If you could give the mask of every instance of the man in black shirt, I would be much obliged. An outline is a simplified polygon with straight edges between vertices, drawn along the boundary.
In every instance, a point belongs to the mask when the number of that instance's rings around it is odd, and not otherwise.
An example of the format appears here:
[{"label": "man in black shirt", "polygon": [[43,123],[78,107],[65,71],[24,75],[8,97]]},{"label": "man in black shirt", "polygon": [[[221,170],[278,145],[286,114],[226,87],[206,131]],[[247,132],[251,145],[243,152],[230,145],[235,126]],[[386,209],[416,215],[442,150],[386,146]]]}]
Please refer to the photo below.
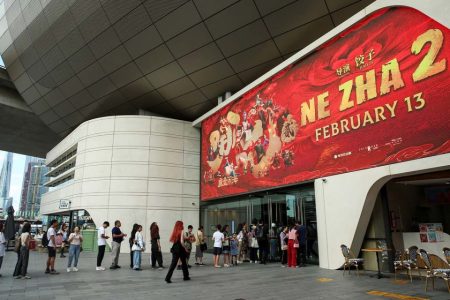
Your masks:
[{"label": "man in black shirt", "polygon": [[111,254],[112,258],[112,263],[110,269],[116,269],[121,267],[118,264],[119,257],[120,253],[120,249],[121,243],[123,240],[127,235],[127,234],[122,233],[120,229],[122,223],[118,220],[115,221],[115,226],[112,230],[112,239],[113,237]]}]

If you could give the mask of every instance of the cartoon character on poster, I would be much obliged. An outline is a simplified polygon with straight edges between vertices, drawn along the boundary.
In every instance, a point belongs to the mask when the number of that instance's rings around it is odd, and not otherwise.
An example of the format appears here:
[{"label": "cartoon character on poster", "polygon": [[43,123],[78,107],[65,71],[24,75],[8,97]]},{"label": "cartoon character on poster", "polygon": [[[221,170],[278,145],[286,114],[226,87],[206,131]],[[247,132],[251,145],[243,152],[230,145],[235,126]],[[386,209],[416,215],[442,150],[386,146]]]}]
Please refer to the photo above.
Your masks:
[{"label": "cartoon character on poster", "polygon": [[204,182],[208,184],[215,184],[219,187],[235,184],[239,181],[239,176],[250,174],[255,178],[259,178],[269,176],[271,170],[290,167],[294,164],[294,152],[287,147],[295,140],[299,127],[297,122],[287,109],[277,106],[272,98],[266,98],[261,94],[257,94],[254,98],[254,102],[249,107],[226,111],[220,118],[213,130],[209,134],[209,144],[207,154],[207,162],[209,169],[204,172]]}]

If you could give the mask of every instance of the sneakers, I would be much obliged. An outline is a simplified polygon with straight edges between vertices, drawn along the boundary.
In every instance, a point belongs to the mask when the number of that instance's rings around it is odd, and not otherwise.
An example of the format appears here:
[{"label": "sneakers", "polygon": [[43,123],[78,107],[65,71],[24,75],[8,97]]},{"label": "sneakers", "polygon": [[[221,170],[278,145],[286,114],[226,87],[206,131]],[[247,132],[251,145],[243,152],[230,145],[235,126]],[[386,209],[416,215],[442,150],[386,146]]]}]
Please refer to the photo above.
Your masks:
[{"label": "sneakers", "polygon": [[45,274],[49,274],[50,272],[49,268],[48,270],[47,268],[45,271]]},{"label": "sneakers", "polygon": [[165,268],[163,267],[158,267],[158,270],[163,270]]},{"label": "sneakers", "polygon": [[67,271],[68,273],[71,272],[71,268],[67,268]]},{"label": "sneakers", "polygon": [[177,270],[182,270],[182,268],[180,264],[178,267],[177,265]]},{"label": "sneakers", "polygon": [[55,270],[51,270],[50,273],[52,275],[56,275],[61,274]]},{"label": "sneakers", "polygon": [[100,266],[101,267],[96,267],[96,271],[105,271],[105,268]]},{"label": "sneakers", "polygon": [[224,267],[230,267],[230,265],[226,264],[224,264]]},{"label": "sneakers", "polygon": [[23,276],[22,279],[31,279],[31,277],[27,275],[25,276]]},{"label": "sneakers", "polygon": [[75,267],[73,267],[72,270],[74,272],[78,272],[78,269]]},{"label": "sneakers", "polygon": [[16,279],[21,279],[23,277],[20,275],[13,277]]}]

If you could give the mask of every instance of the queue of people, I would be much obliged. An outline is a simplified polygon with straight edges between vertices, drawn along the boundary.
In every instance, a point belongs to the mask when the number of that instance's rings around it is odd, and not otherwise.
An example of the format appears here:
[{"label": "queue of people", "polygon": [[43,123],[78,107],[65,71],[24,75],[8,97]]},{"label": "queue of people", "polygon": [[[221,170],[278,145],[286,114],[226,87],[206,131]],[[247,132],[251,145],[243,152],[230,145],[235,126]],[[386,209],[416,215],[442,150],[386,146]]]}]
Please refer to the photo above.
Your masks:
[{"label": "queue of people", "polygon": [[[238,224],[236,232],[231,232],[228,225],[217,225],[216,230],[212,236],[214,260],[214,268],[221,268],[220,258],[223,254],[223,267],[236,266],[244,262],[265,264],[269,261],[280,260],[283,267],[300,267],[306,263],[307,235],[307,228],[298,221],[288,226],[276,227],[274,223],[270,227],[262,221],[253,220],[249,227],[246,223]],[[165,281],[170,284],[175,268],[183,270],[183,280],[190,280],[189,271],[191,253],[195,245],[195,265],[204,267],[203,255],[207,248],[206,238],[203,226],[199,226],[195,234],[192,225],[187,226],[186,232],[182,221],[177,221],[170,236],[172,259]],[[45,273],[53,275],[60,274],[55,269],[56,253],[57,245],[68,246],[69,257],[67,265],[67,272],[77,272],[80,253],[82,249],[83,237],[77,225],[69,235],[65,223],[57,230],[59,225],[57,220],[51,220],[49,229],[42,237],[42,245],[48,249],[48,256]],[[24,223],[20,230],[20,234],[16,242],[16,250],[18,257],[14,273],[15,278],[31,279],[27,272],[31,237],[31,227],[30,223]],[[134,224],[128,241],[130,248],[130,268],[136,271],[142,271],[142,254],[146,248],[142,225]],[[121,222],[116,220],[111,231],[111,264],[109,268],[113,270],[121,268],[119,264],[119,257],[122,243],[128,235],[121,231]],[[151,263],[152,269],[164,269],[158,224],[154,222],[150,225]],[[105,230],[111,225],[106,220],[98,229],[97,243],[98,249],[96,271],[106,271],[102,265],[107,241],[110,237]],[[2,231],[4,226],[0,223],[0,270],[2,264],[6,242]],[[62,248],[60,257],[64,257],[64,252]]]}]

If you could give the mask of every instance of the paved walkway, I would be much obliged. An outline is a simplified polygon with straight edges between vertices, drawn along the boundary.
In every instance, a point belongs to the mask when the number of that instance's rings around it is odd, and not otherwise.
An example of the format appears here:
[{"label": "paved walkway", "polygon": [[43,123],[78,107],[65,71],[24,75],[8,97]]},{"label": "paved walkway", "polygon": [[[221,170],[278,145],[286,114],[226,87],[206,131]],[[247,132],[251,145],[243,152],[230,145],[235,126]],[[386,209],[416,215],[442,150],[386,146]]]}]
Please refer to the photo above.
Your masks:
[{"label": "paved walkway", "polygon": [[[181,300],[192,299],[200,300],[205,299],[247,299],[406,299],[450,299],[450,295],[443,280],[436,280],[435,291],[424,293],[424,282],[417,279],[411,284],[408,280],[378,279],[363,275],[358,278],[355,274],[342,276],[342,271],[325,270],[315,266],[296,269],[281,268],[279,264],[257,265],[246,263],[237,267],[216,269],[210,266],[198,267],[194,266],[190,269],[192,281],[183,282],[181,271],[175,271],[172,284],[168,285],[164,281],[167,270],[152,270],[149,266],[149,254],[143,257],[143,271],[139,272],[129,269],[129,254],[123,254],[120,258],[121,269],[117,270],[95,271],[95,254],[84,252],[80,256],[79,273],[66,273],[67,258],[57,258],[56,267],[60,275],[44,275],[46,254],[31,252],[30,259],[29,274],[32,280],[13,279],[12,274],[16,258],[15,253],[7,252],[0,274],[4,275],[0,279],[0,300],[11,299],[17,300],[26,299],[59,299],[92,299],[96,300],[107,299],[177,299]],[[109,265],[110,258],[107,252],[103,265]],[[206,262],[212,262],[212,256],[206,255]],[[164,255],[164,262],[169,262],[169,255]]]}]

